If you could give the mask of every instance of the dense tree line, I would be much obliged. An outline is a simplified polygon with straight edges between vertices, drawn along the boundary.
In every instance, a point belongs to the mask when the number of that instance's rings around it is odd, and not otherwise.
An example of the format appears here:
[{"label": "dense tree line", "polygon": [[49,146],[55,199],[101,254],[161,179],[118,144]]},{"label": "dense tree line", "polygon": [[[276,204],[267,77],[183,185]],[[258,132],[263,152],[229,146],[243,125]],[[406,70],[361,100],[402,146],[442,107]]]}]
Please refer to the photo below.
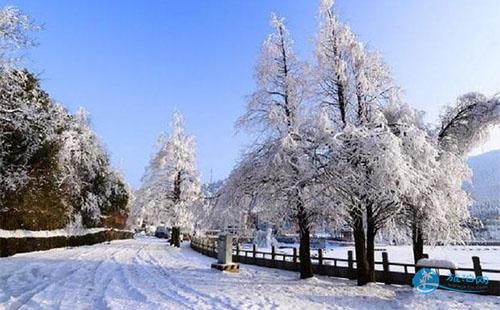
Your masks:
[{"label": "dense tree line", "polygon": [[16,55],[16,49],[32,46],[33,42],[29,35],[30,31],[38,29],[18,10],[9,6],[0,11],[0,44],[2,60],[0,66],[0,229],[30,229],[34,230],[63,228],[69,225],[80,227],[93,227],[101,224],[101,219],[114,214],[127,214],[128,189],[119,173],[111,167],[109,157],[90,126],[88,115],[82,109],[73,115],[53,100],[41,87],[38,78],[27,70],[19,67]]}]

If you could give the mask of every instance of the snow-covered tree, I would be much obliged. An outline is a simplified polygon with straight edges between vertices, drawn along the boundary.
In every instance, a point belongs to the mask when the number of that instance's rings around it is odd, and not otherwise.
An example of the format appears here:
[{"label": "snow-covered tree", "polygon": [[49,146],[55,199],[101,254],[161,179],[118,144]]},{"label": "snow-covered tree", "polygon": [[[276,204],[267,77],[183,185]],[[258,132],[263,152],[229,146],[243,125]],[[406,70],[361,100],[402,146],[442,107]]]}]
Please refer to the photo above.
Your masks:
[{"label": "snow-covered tree", "polygon": [[31,33],[40,29],[40,27],[32,22],[29,17],[16,8],[8,5],[0,10],[0,66],[4,67],[14,64],[20,57],[19,52],[26,48],[32,47],[35,43],[34,39],[32,38]]},{"label": "snow-covered tree", "polygon": [[319,27],[316,42],[315,56],[317,61],[314,72],[314,91],[320,103],[330,115],[331,118],[337,120],[334,124],[338,129],[350,124],[358,124],[368,121],[371,116],[373,106],[392,101],[398,94],[399,89],[393,83],[388,70],[378,53],[366,49],[363,43],[357,40],[350,28],[339,20],[334,11],[334,0],[321,0],[319,14]]},{"label": "snow-covered tree", "polygon": [[120,175],[110,167],[108,157],[89,125],[84,114],[71,115],[59,104],[53,101],[46,92],[41,89],[38,79],[27,70],[17,68],[21,50],[35,45],[30,33],[39,29],[30,19],[16,8],[7,7],[0,10],[0,227],[11,229],[21,228],[36,229],[48,229],[61,228],[70,221],[81,222],[87,226],[100,225],[100,216],[118,211],[126,213],[128,190]]},{"label": "snow-covered tree", "polygon": [[[58,198],[61,193],[57,185],[57,172],[58,134],[64,128],[65,112],[59,105],[53,103],[45,92],[40,87],[37,79],[31,74],[25,70],[9,69],[3,68],[0,72],[0,214],[2,227],[9,229],[19,228],[23,226],[27,228],[35,228],[41,226],[52,228],[59,226],[65,221],[65,207]],[[31,215],[35,206],[47,214],[44,218]]]},{"label": "snow-covered tree", "polygon": [[333,12],[333,0],[324,0],[320,2],[320,8],[319,12],[320,22],[318,33],[316,40],[316,55],[317,59],[316,76],[316,92],[322,105],[328,107],[327,111],[334,114],[331,118],[339,118],[341,127],[348,124],[348,113],[350,98],[349,73],[351,56],[350,51],[354,41],[353,34],[347,26],[341,23]]},{"label": "snow-covered tree", "polygon": [[75,115],[71,115],[65,129],[59,136],[61,146],[58,156],[58,161],[61,169],[60,186],[66,193],[67,204],[73,207],[72,215],[81,215],[84,226],[92,226],[100,223],[101,219],[106,217],[113,213],[127,214],[128,188],[122,180],[122,176],[115,170],[111,166],[108,156],[98,138],[91,128],[88,113],[80,107]]},{"label": "snow-covered tree", "polygon": [[312,168],[314,161],[314,148],[307,136],[307,119],[304,115],[304,100],[307,82],[304,77],[304,66],[297,58],[292,49],[292,42],[283,18],[273,15],[271,22],[274,32],[265,40],[257,63],[255,76],[257,88],[249,98],[246,112],[240,120],[240,124],[258,130],[260,134],[253,147],[247,151],[227,181],[222,196],[228,205],[237,205],[252,209],[262,218],[274,221],[294,223],[298,228],[300,239],[299,257],[301,278],[312,277],[310,253],[310,233],[316,220],[324,213],[314,194],[314,178],[316,170]]},{"label": "snow-covered tree", "polygon": [[200,231],[211,229],[224,229],[224,221],[227,217],[223,215],[224,210],[228,210],[225,205],[218,204],[221,194],[221,190],[224,186],[224,181],[220,180],[218,181],[202,184],[201,190],[202,198],[197,205],[195,216],[195,230]]},{"label": "snow-covered tree", "polygon": [[137,193],[136,203],[143,204],[144,211],[148,221],[157,224],[162,222],[171,226],[180,226],[185,230],[192,231],[194,224],[194,217],[197,205],[201,197],[199,178],[196,168],[195,149],[195,143],[193,137],[184,134],[183,121],[181,114],[175,112],[173,120],[171,134],[167,137],[161,136],[159,140],[159,150],[152,158],[143,178],[141,187]]},{"label": "snow-covered tree", "polygon": [[[306,76],[307,68],[297,58],[293,52],[291,39],[282,18],[273,15],[272,24],[274,31],[264,43],[256,69],[257,90],[250,96],[246,112],[239,123],[244,125],[251,124],[253,129],[258,128],[260,134],[254,145],[243,156],[227,180],[221,194],[221,205],[245,207],[247,213],[257,214],[259,218],[270,222],[294,225],[299,233],[300,244],[299,253],[301,278],[306,278],[312,276],[310,253],[310,233],[319,224],[338,222],[336,212],[326,206],[330,201],[324,194],[329,184],[323,182],[322,176],[325,172],[323,159],[328,151],[325,139],[330,137],[325,129],[328,125],[323,114],[312,114],[306,100],[310,85]],[[239,217],[240,213],[225,211],[229,216]]]},{"label": "snow-covered tree", "polygon": [[374,281],[374,245],[376,233],[400,210],[401,204],[398,193],[402,193],[408,190],[408,179],[413,171],[407,169],[406,159],[401,149],[401,141],[389,128],[381,110],[383,106],[398,103],[398,88],[394,85],[389,72],[377,53],[369,50],[360,42],[347,26],[339,21],[333,10],[333,1],[321,1],[319,30],[316,41],[315,92],[321,111],[325,111],[330,123],[330,140],[326,145],[325,159],[327,171],[325,180],[330,186],[332,200],[331,205],[343,207],[344,211],[339,213],[351,226],[354,233],[359,284]]},{"label": "snow-covered tree", "polygon": [[438,158],[439,168],[434,175],[432,192],[428,196],[440,195],[428,203],[426,212],[413,214],[412,223],[412,236],[415,261],[423,257],[423,249],[424,241],[432,243],[436,240],[459,240],[469,236],[466,225],[470,215],[468,210],[472,202],[470,198],[463,189],[464,183],[470,179],[471,173],[464,158],[472,149],[485,141],[489,128],[500,123],[500,99],[496,97],[489,98],[479,93],[468,93],[458,98],[455,106],[447,106],[441,118],[441,123],[438,129],[432,133],[431,137],[440,149]]},{"label": "snow-covered tree", "polygon": [[407,159],[402,151],[400,139],[389,130],[385,123],[368,123],[362,126],[348,126],[336,134],[328,145],[329,151],[324,182],[328,185],[327,192],[331,198],[329,206],[333,207],[331,212],[344,218],[344,221],[352,227],[354,236],[358,279],[358,284],[374,281],[374,254],[375,238],[378,232],[386,226],[389,220],[401,210],[402,206],[400,197],[411,190],[410,181],[412,172],[407,165]]},{"label": "snow-covered tree", "polygon": [[[407,200],[404,216],[400,223],[405,223],[411,232],[415,262],[423,257],[423,249],[424,243],[430,243],[462,240],[471,236],[467,226],[470,217],[469,208],[472,203],[471,199],[464,189],[464,184],[471,178],[471,172],[465,160],[467,155],[472,149],[485,141],[489,128],[500,123],[500,99],[496,97],[489,98],[479,93],[468,93],[458,98],[455,106],[447,106],[441,118],[441,123],[437,130],[433,131],[423,125],[421,119],[412,124],[418,124],[429,133],[426,144],[436,149],[433,153],[438,153],[429,158],[418,151],[426,148],[419,144],[415,144],[408,150],[408,154],[422,154],[416,158],[420,168],[425,167],[424,163],[428,160],[436,161],[426,167],[433,169],[431,174],[425,173],[428,188],[423,195],[415,197],[414,204]],[[404,141],[415,142],[408,139],[412,136],[405,132]],[[426,186],[422,183],[415,192],[424,190]]]},{"label": "snow-covered tree", "polygon": [[92,226],[100,224],[100,215],[119,210],[126,213],[127,188],[122,179],[110,166],[108,158],[97,138],[90,128],[84,115],[80,113],[72,116],[60,105],[52,101],[48,95],[40,87],[38,80],[26,70],[4,69],[0,74],[0,203],[2,207],[3,227],[11,229],[23,227],[31,229],[45,229],[62,228],[70,220],[83,215],[83,225]]},{"label": "snow-covered tree", "polygon": [[[374,247],[376,234],[384,229],[388,231],[396,221],[405,234],[413,238],[416,258],[424,239],[430,242],[463,238],[463,227],[468,218],[467,208],[470,201],[461,184],[471,175],[460,154],[470,149],[469,141],[459,146],[456,138],[465,138],[471,127],[479,127],[479,120],[491,125],[498,116],[495,100],[482,100],[480,104],[460,104],[458,110],[448,110],[443,127],[435,136],[423,122],[420,114],[401,102],[400,94],[379,54],[366,48],[345,24],[341,23],[333,12],[333,1],[321,1],[319,30],[316,40],[316,63],[310,82],[304,76],[304,66],[298,62],[292,52],[288,34],[281,19],[273,19],[275,33],[266,41],[257,66],[257,91],[252,94],[242,124],[252,124],[261,131],[257,143],[242,158],[226,182],[220,197],[224,205],[243,205],[270,218],[297,222],[300,229],[301,247],[305,250],[309,232],[318,216],[328,216],[330,220],[349,223],[354,230],[359,285],[374,280]],[[305,96],[310,90],[319,104],[318,115],[314,118],[303,105]],[[302,252],[301,276],[308,276],[307,254]],[[471,115],[483,115],[474,120]],[[236,218],[237,213],[225,213]],[[477,135],[485,131],[475,129]]]},{"label": "snow-covered tree", "polygon": [[470,204],[470,200],[462,185],[470,176],[470,172],[462,158],[442,150],[432,134],[430,129],[423,121],[423,114],[405,104],[400,105],[392,105],[383,110],[391,129],[402,141],[402,149],[407,159],[407,163],[413,172],[410,182],[412,190],[405,193],[400,197],[403,207],[401,211],[393,220],[393,226],[389,225],[385,232],[393,238],[406,241],[410,239],[412,243],[415,262],[423,257],[423,243],[432,244],[438,241],[456,241],[467,237],[467,230],[464,226],[468,222],[469,216],[467,209]]},{"label": "snow-covered tree", "polygon": [[452,152],[460,156],[465,156],[475,147],[483,143],[488,136],[488,130],[493,126],[500,124],[500,97],[496,96],[490,98],[480,93],[472,92],[459,97],[455,105],[447,106],[441,117],[441,123],[437,131],[437,138],[442,149],[448,151]]}]

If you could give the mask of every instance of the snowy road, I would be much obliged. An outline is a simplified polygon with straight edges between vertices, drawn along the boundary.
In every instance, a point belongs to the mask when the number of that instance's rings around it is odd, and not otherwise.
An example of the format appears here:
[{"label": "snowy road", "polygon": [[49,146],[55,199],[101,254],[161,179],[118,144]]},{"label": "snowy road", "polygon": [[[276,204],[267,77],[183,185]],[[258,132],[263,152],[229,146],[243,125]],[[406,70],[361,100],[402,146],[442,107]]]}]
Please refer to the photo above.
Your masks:
[{"label": "snowy road", "polygon": [[213,259],[205,257],[193,251],[185,245],[180,249],[169,248],[163,240],[147,238],[133,240],[116,241],[111,243],[70,249],[55,249],[50,251],[22,254],[7,258],[0,258],[0,309],[219,309],[314,309],[333,308],[371,309],[380,308],[386,309],[415,308],[429,309],[436,308],[462,308],[500,309],[500,297],[478,296],[439,291],[429,295],[420,295],[408,287],[385,286],[380,284],[357,288],[352,281],[325,277],[318,277],[307,280],[298,280],[296,273],[243,265],[239,274],[222,273],[209,269]]}]

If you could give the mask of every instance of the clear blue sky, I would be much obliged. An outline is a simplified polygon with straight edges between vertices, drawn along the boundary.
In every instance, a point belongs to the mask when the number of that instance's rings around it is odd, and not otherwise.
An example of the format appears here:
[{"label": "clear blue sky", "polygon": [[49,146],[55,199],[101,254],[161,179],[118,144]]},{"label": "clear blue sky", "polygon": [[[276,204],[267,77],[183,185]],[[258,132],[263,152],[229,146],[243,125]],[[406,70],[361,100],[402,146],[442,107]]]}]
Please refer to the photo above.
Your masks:
[{"label": "clear blue sky", "polygon": [[[286,16],[300,56],[304,59],[311,58],[312,40],[316,26],[317,1],[307,0],[197,1],[193,0],[133,1],[76,1],[5,1],[1,4],[14,4],[45,27],[38,35],[39,46],[30,52],[27,66],[40,75],[44,89],[73,112],[80,105],[91,113],[93,126],[111,154],[113,163],[124,171],[128,181],[138,187],[140,178],[149,159],[158,134],[168,129],[172,113],[176,109],[184,114],[188,132],[196,136],[198,148],[198,161],[203,180],[208,180],[212,169],[214,180],[227,176],[248,139],[243,135],[234,135],[234,121],[243,113],[245,98],[253,89],[253,67],[261,43],[269,31],[268,21],[272,11]],[[338,0],[338,11],[343,21],[348,21],[357,34],[371,46],[381,51],[399,84],[405,89],[407,101],[428,113],[428,121],[435,121],[443,104],[449,103],[465,91],[478,90],[490,95],[500,91],[500,0],[411,1],[368,1]],[[500,131],[485,148],[500,148]]]}]

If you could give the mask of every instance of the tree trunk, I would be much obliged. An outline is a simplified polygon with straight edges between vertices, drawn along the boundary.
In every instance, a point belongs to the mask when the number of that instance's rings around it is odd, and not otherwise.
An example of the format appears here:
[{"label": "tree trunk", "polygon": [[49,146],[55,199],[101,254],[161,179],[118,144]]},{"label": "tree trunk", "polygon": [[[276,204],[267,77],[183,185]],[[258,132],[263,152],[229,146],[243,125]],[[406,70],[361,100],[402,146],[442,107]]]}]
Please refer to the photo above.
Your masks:
[{"label": "tree trunk", "polygon": [[172,226],[171,239],[170,245],[172,245],[176,247],[180,247],[180,227],[174,226],[173,228]]},{"label": "tree trunk", "polygon": [[181,171],[179,171],[176,176],[174,180],[173,199],[174,203],[176,203],[180,200],[181,194],[181,186],[182,178],[181,180],[182,174],[181,176]]},{"label": "tree trunk", "polygon": [[337,89],[337,96],[339,108],[341,118],[344,128],[347,124],[346,116],[347,114],[347,107],[346,100],[344,92],[344,86],[340,81],[336,83]]},{"label": "tree trunk", "polygon": [[413,253],[415,265],[417,263],[419,259],[423,258],[424,251],[423,249],[424,243],[422,230],[420,226],[416,221],[415,217],[412,226],[412,237]]},{"label": "tree trunk", "polygon": [[310,232],[306,214],[302,206],[300,206],[299,209],[298,216],[297,214],[298,219],[300,243],[299,251],[300,269],[300,278],[302,279],[309,278],[313,277],[313,273],[310,252]]},{"label": "tree trunk", "polygon": [[356,264],[357,278],[357,282],[359,286],[364,285],[369,282],[369,271],[367,259],[366,254],[366,245],[365,234],[363,224],[363,218],[361,214],[354,214],[353,217],[353,232],[355,244]]},{"label": "tree trunk", "polygon": [[373,214],[371,205],[367,205],[367,219],[366,242],[366,255],[368,267],[367,276],[367,282],[375,282],[375,275],[374,256],[375,250],[374,252],[375,243],[376,229],[373,222]]}]

